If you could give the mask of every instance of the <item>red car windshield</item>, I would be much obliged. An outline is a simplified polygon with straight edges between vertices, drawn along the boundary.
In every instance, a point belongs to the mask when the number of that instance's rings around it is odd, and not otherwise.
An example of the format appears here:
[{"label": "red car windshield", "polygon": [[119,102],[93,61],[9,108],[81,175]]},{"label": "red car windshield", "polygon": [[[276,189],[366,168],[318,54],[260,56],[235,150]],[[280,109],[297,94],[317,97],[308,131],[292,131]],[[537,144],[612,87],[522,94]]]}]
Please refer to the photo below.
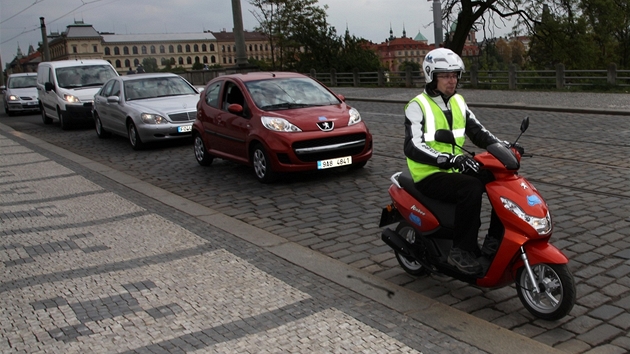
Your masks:
[{"label": "red car windshield", "polygon": [[320,106],[338,104],[341,102],[338,98],[325,88],[314,80],[307,78],[277,78],[264,80],[246,82],[245,85],[255,103],[260,109],[269,110],[286,109],[313,106]]}]

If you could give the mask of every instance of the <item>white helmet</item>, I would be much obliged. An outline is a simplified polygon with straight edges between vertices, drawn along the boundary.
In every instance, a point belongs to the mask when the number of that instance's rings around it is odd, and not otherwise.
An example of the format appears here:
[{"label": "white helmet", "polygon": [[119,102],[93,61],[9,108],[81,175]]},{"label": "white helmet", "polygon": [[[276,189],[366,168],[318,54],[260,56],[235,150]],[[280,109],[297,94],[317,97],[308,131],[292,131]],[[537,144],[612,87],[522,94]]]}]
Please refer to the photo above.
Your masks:
[{"label": "white helmet", "polygon": [[425,75],[425,80],[427,84],[433,81],[435,73],[446,72],[458,72],[458,79],[461,79],[462,74],[465,70],[465,66],[460,56],[455,53],[451,50],[446,48],[439,48],[433,50],[426,54],[423,64],[423,67]]}]

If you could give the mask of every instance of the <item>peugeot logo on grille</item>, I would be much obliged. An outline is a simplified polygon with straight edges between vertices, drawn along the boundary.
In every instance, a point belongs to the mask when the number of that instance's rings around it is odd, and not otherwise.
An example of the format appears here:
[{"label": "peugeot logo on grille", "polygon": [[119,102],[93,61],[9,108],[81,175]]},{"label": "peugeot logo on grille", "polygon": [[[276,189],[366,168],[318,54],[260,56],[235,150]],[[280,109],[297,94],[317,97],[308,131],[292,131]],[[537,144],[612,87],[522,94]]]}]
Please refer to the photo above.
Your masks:
[{"label": "peugeot logo on grille", "polygon": [[329,131],[333,130],[334,126],[334,122],[329,121],[326,121],[322,122],[318,122],[317,124],[319,128],[323,131]]}]

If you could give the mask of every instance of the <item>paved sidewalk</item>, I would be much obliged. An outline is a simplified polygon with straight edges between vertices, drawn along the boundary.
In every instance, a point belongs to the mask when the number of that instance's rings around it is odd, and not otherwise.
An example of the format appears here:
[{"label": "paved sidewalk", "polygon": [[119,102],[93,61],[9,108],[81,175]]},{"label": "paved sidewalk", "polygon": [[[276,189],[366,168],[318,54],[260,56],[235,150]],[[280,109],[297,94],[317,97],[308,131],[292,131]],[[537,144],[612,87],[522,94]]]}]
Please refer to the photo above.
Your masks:
[{"label": "paved sidewalk", "polygon": [[[515,109],[539,110],[547,112],[561,112],[606,114],[617,115],[630,115],[630,93],[606,93],[572,92],[555,91],[551,92],[535,91],[480,90],[468,89],[461,89],[457,91],[462,94],[471,107],[485,107]],[[342,94],[349,100],[372,100],[405,103],[423,91],[419,88],[373,88],[333,87],[334,92]]]},{"label": "paved sidewalk", "polygon": [[0,351],[21,353],[150,352],[231,352],[246,353],[279,352],[510,353],[559,353],[555,349],[432,300],[259,229],[50,144],[0,125],[0,254],[3,270],[0,286],[2,314],[0,321]]}]

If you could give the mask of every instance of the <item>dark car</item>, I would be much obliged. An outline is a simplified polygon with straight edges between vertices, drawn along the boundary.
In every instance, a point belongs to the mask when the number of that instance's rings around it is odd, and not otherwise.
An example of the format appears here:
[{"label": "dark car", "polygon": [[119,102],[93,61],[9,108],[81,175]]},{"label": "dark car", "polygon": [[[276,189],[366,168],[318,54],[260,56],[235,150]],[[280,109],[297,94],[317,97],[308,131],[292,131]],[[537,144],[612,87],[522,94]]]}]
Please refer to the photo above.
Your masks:
[{"label": "dark car", "polygon": [[197,107],[197,118],[193,125],[194,153],[199,164],[208,165],[212,163],[214,156],[253,166],[257,179],[265,183],[274,181],[279,173],[323,169],[341,166],[363,167],[372,156],[372,136],[357,110],[347,105],[342,96],[337,96],[321,83],[307,76],[295,73],[277,72],[257,72],[222,76],[209,82],[201,94]]}]

